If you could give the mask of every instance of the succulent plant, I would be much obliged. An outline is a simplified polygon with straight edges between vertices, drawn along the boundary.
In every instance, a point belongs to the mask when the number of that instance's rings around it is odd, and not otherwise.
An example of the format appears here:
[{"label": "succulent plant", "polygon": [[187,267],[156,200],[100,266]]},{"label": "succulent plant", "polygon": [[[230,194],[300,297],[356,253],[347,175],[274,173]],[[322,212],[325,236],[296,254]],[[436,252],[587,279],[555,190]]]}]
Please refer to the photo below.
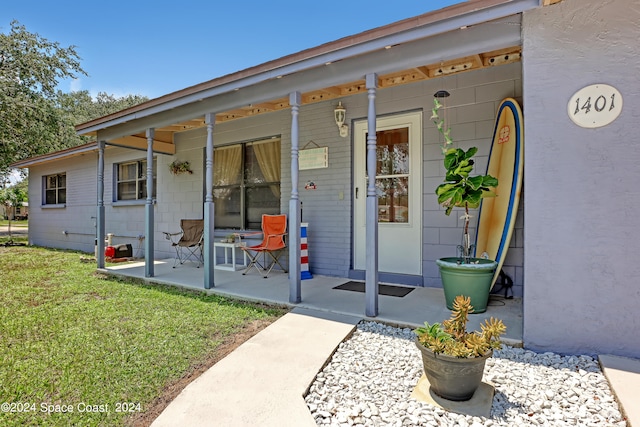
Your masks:
[{"label": "succulent plant", "polygon": [[481,331],[467,332],[466,327],[468,319],[468,314],[474,311],[469,297],[458,295],[454,300],[452,313],[450,319],[444,321],[442,325],[438,323],[430,324],[426,321],[424,326],[415,330],[418,340],[422,345],[436,353],[440,353],[460,358],[470,358],[484,356],[489,350],[501,348],[500,336],[506,332],[506,327],[502,321],[492,317],[484,322],[481,326]]}]

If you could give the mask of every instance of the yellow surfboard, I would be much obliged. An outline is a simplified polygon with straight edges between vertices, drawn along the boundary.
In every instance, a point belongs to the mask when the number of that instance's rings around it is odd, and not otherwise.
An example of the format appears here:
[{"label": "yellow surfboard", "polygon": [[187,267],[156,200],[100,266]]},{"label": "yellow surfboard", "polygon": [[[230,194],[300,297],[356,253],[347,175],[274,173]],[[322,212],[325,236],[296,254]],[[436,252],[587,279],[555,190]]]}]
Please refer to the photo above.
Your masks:
[{"label": "yellow surfboard", "polygon": [[509,246],[515,223],[522,185],[523,161],[523,136],[522,131],[523,121],[521,109],[517,102],[510,97],[502,101],[498,110],[491,151],[489,157],[487,173],[498,179],[498,186],[495,190],[497,197],[489,197],[483,199],[480,207],[476,240],[476,257],[483,257],[486,252],[488,258],[498,262],[492,284],[492,288],[500,272]]}]

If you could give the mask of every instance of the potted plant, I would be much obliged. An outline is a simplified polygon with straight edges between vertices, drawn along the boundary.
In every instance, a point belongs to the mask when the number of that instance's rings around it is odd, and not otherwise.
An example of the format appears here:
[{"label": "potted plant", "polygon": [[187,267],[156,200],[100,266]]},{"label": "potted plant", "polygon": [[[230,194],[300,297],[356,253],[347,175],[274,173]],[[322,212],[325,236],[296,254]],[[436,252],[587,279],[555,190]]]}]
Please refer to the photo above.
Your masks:
[{"label": "potted plant", "polygon": [[179,175],[185,173],[193,174],[193,172],[190,168],[190,163],[187,161],[180,161],[176,160],[170,164],[169,167],[171,173],[175,175]]},{"label": "potted plant", "polygon": [[236,234],[228,234],[225,238],[220,241],[223,243],[235,243],[236,239]]},{"label": "potted plant", "polygon": [[471,147],[466,151],[460,148],[453,148],[449,130],[439,115],[439,110],[443,106],[435,96],[431,117],[444,138],[442,150],[444,157],[444,165],[446,172],[444,182],[437,187],[436,192],[439,204],[445,208],[445,214],[450,215],[454,207],[464,208],[462,244],[458,246],[459,256],[443,258],[435,260],[440,270],[447,307],[452,310],[454,298],[458,295],[467,295],[471,297],[471,302],[477,314],[485,311],[494,274],[497,265],[496,261],[472,257],[473,247],[470,236],[469,229],[470,218],[469,209],[475,209],[479,207],[482,198],[495,196],[494,188],[498,186],[498,180],[490,175],[470,175],[474,167],[473,157],[478,151],[477,147]]},{"label": "potted plant", "polygon": [[502,321],[492,317],[481,325],[481,331],[466,332],[466,326],[469,314],[475,312],[469,298],[459,295],[454,300],[452,313],[450,319],[444,321],[442,325],[438,323],[430,325],[426,322],[424,326],[416,329],[416,345],[422,354],[424,372],[434,393],[442,398],[455,401],[463,401],[471,399],[476,390],[480,386],[486,360],[493,354],[493,350],[501,348],[500,336],[506,332],[506,327]]}]

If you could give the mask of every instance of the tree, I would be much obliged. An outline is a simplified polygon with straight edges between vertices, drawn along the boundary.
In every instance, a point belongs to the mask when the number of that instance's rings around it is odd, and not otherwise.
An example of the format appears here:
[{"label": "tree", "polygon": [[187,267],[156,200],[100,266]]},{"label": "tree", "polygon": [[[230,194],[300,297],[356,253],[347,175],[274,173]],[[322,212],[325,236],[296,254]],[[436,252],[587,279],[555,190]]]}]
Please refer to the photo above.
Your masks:
[{"label": "tree", "polygon": [[74,125],[87,122],[139,104],[148,100],[147,97],[140,95],[127,95],[122,97],[118,97],[100,91],[94,99],[87,90],[67,93],[58,92],[57,96],[56,105],[65,121],[71,124],[65,129],[67,134],[65,140],[70,142],[67,146],[75,146],[89,141],[87,137],[78,136],[75,131]]},{"label": "tree", "polygon": [[48,152],[68,146],[66,141],[68,122],[57,107],[56,100],[58,96],[56,88],[61,79],[74,78],[81,74],[87,75],[80,65],[80,59],[73,45],[64,49],[59,43],[49,41],[35,33],[30,33],[17,21],[12,21],[10,34],[0,34],[0,178],[8,173],[8,165],[17,160]]}]

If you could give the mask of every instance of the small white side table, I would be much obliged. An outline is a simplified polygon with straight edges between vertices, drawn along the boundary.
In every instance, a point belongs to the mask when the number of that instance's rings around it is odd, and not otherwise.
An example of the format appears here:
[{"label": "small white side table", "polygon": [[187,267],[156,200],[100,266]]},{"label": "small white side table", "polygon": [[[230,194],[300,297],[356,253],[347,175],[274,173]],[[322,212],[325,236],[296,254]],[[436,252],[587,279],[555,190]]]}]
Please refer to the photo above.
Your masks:
[{"label": "small white side table", "polygon": [[[240,247],[244,244],[240,242],[230,243],[225,243],[217,241],[214,244],[214,268],[216,269],[232,271],[236,271],[240,269],[246,268],[247,264],[247,257],[246,252],[243,251],[244,263],[242,264],[237,264],[236,259],[236,248]],[[224,248],[224,264],[217,264],[217,256],[216,249],[220,247]],[[231,263],[229,263],[229,248],[231,253]]]}]

